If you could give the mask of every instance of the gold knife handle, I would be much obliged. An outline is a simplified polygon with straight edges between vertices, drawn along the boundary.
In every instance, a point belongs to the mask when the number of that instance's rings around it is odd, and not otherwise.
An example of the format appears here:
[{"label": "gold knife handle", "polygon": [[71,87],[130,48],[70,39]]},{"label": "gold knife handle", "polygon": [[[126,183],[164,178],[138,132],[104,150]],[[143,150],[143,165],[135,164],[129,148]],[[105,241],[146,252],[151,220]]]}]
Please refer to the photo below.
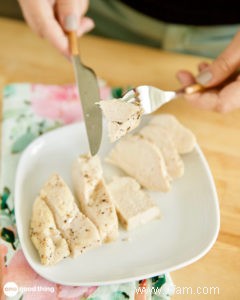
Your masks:
[{"label": "gold knife handle", "polygon": [[79,53],[77,39],[77,35],[75,31],[69,31],[71,32],[67,32],[68,41],[69,45],[69,50],[71,55],[78,55]]}]

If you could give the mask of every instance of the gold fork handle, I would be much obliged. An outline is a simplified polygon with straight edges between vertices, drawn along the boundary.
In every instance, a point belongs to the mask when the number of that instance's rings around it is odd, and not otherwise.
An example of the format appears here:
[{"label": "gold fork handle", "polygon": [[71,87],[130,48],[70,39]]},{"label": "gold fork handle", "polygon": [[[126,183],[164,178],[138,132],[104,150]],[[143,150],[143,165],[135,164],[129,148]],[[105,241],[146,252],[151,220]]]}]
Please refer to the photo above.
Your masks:
[{"label": "gold fork handle", "polygon": [[184,91],[186,94],[192,94],[197,92],[201,92],[205,90],[205,88],[201,85],[197,83],[195,84],[193,84],[185,88]]},{"label": "gold fork handle", "polygon": [[73,55],[79,55],[78,45],[77,40],[77,35],[75,31],[71,31],[67,32],[68,41],[70,54]]},{"label": "gold fork handle", "polygon": [[185,94],[189,94],[187,95],[193,94],[197,92],[201,92],[205,90],[206,88],[201,85],[197,83],[190,85],[186,87],[180,89],[176,91],[175,91],[177,96],[181,96]]},{"label": "gold fork handle", "polygon": [[[181,96],[184,94],[189,94],[187,95],[193,94],[198,92],[202,92],[208,90],[209,88],[210,87],[205,87],[199,84],[200,83],[196,83],[191,85],[180,89],[176,91],[177,96]],[[222,88],[233,81],[235,81],[238,77],[240,73],[239,69],[238,71],[235,72],[224,81],[213,88],[221,89]]]}]

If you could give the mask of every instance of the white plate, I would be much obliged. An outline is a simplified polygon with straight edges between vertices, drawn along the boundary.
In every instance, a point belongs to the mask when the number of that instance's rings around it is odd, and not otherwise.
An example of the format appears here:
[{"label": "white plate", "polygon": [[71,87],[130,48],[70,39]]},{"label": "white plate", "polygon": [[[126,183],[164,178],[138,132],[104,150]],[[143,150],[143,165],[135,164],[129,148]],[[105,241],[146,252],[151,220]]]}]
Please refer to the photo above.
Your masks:
[{"label": "white plate", "polygon": [[[45,267],[41,265],[38,255],[29,237],[29,225],[33,202],[43,184],[53,172],[58,172],[72,189],[71,176],[71,166],[74,159],[80,154],[89,151],[83,123],[78,123],[55,130],[40,137],[27,148],[22,155],[17,169],[15,189],[15,208],[17,227],[22,248],[28,262],[37,273],[51,281],[67,285],[99,285],[126,282],[154,276],[181,268],[197,260],[209,251],[216,239],[219,229],[219,209],[217,196],[213,179],[206,161],[198,145],[193,152],[184,156],[185,173],[182,178],[174,181],[170,193],[151,193],[152,198],[158,203],[162,213],[162,218],[128,233],[121,229],[119,239],[115,242],[110,243],[89,251],[74,259],[68,258],[52,267]],[[106,136],[104,135],[101,147],[100,154],[101,158],[105,157],[111,147]],[[104,170],[106,177],[110,178],[115,169],[104,164]]]}]

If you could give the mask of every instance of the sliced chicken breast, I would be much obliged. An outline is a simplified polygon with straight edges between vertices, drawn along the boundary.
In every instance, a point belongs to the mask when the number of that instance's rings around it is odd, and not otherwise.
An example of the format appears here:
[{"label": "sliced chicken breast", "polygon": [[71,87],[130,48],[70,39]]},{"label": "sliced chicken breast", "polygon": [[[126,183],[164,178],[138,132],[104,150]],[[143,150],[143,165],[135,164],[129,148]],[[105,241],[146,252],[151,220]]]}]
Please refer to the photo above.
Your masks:
[{"label": "sliced chicken breast", "polygon": [[108,186],[116,207],[119,219],[121,223],[126,230],[132,230],[138,226],[146,223],[160,217],[160,209],[152,200],[141,188],[138,182],[134,179],[130,177],[116,177]]},{"label": "sliced chicken breast", "polygon": [[75,192],[80,204],[81,209],[86,216],[95,224],[99,231],[102,241],[109,242],[117,239],[118,235],[118,221],[116,211],[112,199],[109,194],[103,178],[103,173],[100,161],[97,156],[91,157],[89,154],[84,156],[80,156],[74,163],[72,173],[73,183]]},{"label": "sliced chicken breast", "polygon": [[183,161],[178,153],[177,149],[174,142],[170,136],[169,135],[167,130],[159,126],[148,125],[148,126],[143,127],[140,132],[140,135],[154,143],[159,149],[161,152],[164,158],[168,173],[170,177],[174,179],[180,177],[184,174],[184,165]]},{"label": "sliced chicken breast", "polygon": [[44,200],[51,210],[55,218],[56,224],[63,236],[66,240],[69,246],[70,251],[72,257],[76,257],[87,250],[93,248],[101,244],[101,239],[98,231],[95,225],[83,214],[80,211],[69,188],[60,176],[56,174],[53,174],[43,187],[40,193],[40,197]]},{"label": "sliced chicken breast", "polygon": [[122,169],[126,173],[134,178],[144,187],[150,190],[157,191],[167,192],[170,188],[170,178],[167,171],[164,159],[162,154],[156,145],[150,141],[145,139],[138,135],[130,135],[132,136],[127,136],[119,141],[118,143],[112,150],[106,159],[110,163]]},{"label": "sliced chicken breast", "polygon": [[182,154],[188,153],[192,151],[196,143],[196,139],[192,132],[187,128],[182,125],[173,115],[167,114],[160,114],[158,115],[153,117],[150,122],[151,125],[157,126],[164,129],[168,132],[169,136],[174,142],[179,153]]},{"label": "sliced chicken breast", "polygon": [[138,126],[140,122],[140,118],[143,112],[142,108],[137,102],[131,103],[124,101],[120,99],[115,99],[111,100],[105,100],[100,102],[99,104],[108,122],[108,133],[111,143],[119,139],[134,129]]},{"label": "sliced chicken breast", "polygon": [[60,232],[56,227],[53,215],[51,211],[45,202],[39,197],[35,201],[33,207],[32,216],[30,226],[30,236],[33,243],[37,250],[38,250],[41,262],[44,265],[53,265],[57,263],[63,259],[69,256],[70,252],[66,241]]}]

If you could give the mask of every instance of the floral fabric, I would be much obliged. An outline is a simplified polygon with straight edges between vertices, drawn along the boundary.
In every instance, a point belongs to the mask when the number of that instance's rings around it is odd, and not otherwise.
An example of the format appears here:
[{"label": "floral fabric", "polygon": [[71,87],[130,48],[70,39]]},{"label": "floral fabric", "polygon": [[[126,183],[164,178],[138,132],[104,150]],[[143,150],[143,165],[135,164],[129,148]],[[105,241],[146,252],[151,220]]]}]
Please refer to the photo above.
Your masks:
[{"label": "floral fabric", "polygon": [[[75,287],[59,285],[48,281],[37,274],[29,265],[25,258],[20,245],[15,225],[14,206],[13,193],[16,167],[22,151],[35,139],[46,132],[53,129],[82,119],[82,112],[75,85],[55,86],[49,86],[37,84],[13,84],[5,87],[3,94],[3,107],[1,151],[0,214],[0,287],[2,283],[0,294],[2,299],[8,299],[4,292],[4,284],[11,282],[16,283],[18,287],[24,287],[17,294],[9,299],[37,300],[81,300],[86,299],[90,300],[155,299],[169,299],[169,292],[166,291],[157,296],[156,290],[167,285],[171,287],[172,283],[169,274],[166,274],[138,282],[134,282],[116,285],[83,287]],[[100,89],[101,99],[106,99],[112,97],[120,97],[123,89],[117,88],[112,89],[100,81]],[[149,288],[152,288],[152,292],[149,292]],[[36,290],[39,286],[41,289]],[[136,292],[139,287],[141,289]]]}]

